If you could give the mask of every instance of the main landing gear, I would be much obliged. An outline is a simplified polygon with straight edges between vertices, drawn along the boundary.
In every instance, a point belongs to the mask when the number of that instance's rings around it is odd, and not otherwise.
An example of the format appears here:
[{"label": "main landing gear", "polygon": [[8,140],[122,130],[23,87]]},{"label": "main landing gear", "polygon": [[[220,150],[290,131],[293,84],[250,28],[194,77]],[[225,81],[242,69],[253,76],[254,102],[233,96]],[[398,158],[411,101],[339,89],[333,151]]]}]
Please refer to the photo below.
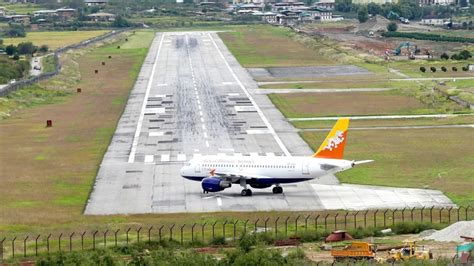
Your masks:
[{"label": "main landing gear", "polygon": [[273,194],[279,194],[283,193],[283,188],[279,186],[275,186],[274,188],[273,186],[272,192],[273,190]]},{"label": "main landing gear", "polygon": [[249,189],[243,189],[241,192],[241,196],[250,196],[252,195],[252,191]]}]

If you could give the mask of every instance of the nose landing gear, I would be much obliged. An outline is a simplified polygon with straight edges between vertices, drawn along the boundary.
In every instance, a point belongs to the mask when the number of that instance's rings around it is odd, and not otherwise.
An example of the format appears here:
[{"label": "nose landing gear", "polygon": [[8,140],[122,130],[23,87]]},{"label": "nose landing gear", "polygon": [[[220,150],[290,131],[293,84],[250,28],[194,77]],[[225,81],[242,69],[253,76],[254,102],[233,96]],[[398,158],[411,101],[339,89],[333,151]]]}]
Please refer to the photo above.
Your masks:
[{"label": "nose landing gear", "polygon": [[272,192],[275,194],[279,194],[283,193],[283,188],[279,186],[275,186],[274,188],[273,186]]},{"label": "nose landing gear", "polygon": [[252,195],[252,191],[249,189],[243,189],[241,192],[241,196],[250,196]]}]

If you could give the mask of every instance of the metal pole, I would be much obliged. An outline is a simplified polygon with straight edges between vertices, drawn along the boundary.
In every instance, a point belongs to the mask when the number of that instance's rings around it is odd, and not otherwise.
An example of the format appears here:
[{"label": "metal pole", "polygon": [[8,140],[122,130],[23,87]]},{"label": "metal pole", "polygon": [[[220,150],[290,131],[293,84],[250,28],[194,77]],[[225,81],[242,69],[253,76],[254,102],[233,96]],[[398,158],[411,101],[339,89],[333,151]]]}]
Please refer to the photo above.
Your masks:
[{"label": "metal pole", "polygon": [[4,257],[4,242],[6,239],[6,237],[4,237],[0,242],[0,263],[3,263]]},{"label": "metal pole", "polygon": [[140,241],[140,233],[142,229],[142,226],[140,226],[137,231],[137,243],[141,242]]},{"label": "metal pole", "polygon": [[298,228],[298,221],[300,217],[300,215],[298,215],[295,220],[295,234],[297,234]]},{"label": "metal pole", "polygon": [[183,232],[184,228],[186,225],[187,224],[183,224],[180,229],[180,236],[181,244],[182,246],[184,242],[183,241]]},{"label": "metal pole", "polygon": [[290,218],[291,217],[287,217],[285,220],[285,237],[287,237],[288,231],[288,221]]},{"label": "metal pole", "polygon": [[414,220],[413,215],[413,213],[415,209],[415,208],[414,206],[411,210],[411,222],[415,221]]},{"label": "metal pole", "polygon": [[173,225],[169,228],[170,234],[170,241],[174,240],[173,239],[173,230],[175,226],[175,224],[171,224]]},{"label": "metal pole", "polygon": [[129,231],[131,230],[130,226],[126,231],[126,243],[127,247],[129,243]]},{"label": "metal pole", "polygon": [[402,210],[402,223],[406,222],[405,221],[404,213],[406,209],[406,208],[405,206]]},{"label": "metal pole", "polygon": [[69,236],[69,249],[70,253],[72,250],[72,239],[75,233],[76,232],[72,232]]},{"label": "metal pole", "polygon": [[395,214],[397,210],[398,209],[394,209],[393,211],[392,209],[392,225],[396,224],[395,223]]},{"label": "metal pole", "polygon": [[420,209],[421,221],[423,224],[424,216],[423,218],[424,214],[424,211],[425,207],[423,207]]},{"label": "metal pole", "polygon": [[353,214],[354,218],[354,229],[358,228],[357,227],[357,216],[359,212],[358,210],[357,212]]},{"label": "metal pole", "polygon": [[84,231],[81,235],[81,250],[84,250],[84,237],[86,233],[86,231]]},{"label": "metal pole", "polygon": [[217,221],[213,223],[212,226],[212,240],[216,239],[215,238],[215,226],[217,222]]},{"label": "metal pole", "polygon": [[374,228],[378,227],[377,226],[377,214],[379,210],[377,210],[379,209],[375,210],[374,215]]},{"label": "metal pole", "polygon": [[27,245],[26,243],[29,237],[28,235],[27,235],[24,240],[23,243],[23,253],[24,257],[26,257]]},{"label": "metal pole", "polygon": [[202,242],[204,242],[204,236],[205,238],[204,234],[204,230],[207,223],[206,221],[202,226],[201,224],[201,230],[202,238]]},{"label": "metal pole", "polygon": [[347,217],[349,213],[350,212],[346,212],[344,216],[344,229],[347,229]]},{"label": "metal pole", "polygon": [[153,228],[153,226],[151,226],[150,228],[149,226],[148,233],[148,242],[150,245],[151,241],[151,232]]},{"label": "metal pole", "polygon": [[162,239],[162,230],[164,227],[164,225],[162,225],[159,229],[159,240],[161,243]]},{"label": "metal pole", "polygon": [[384,229],[386,226],[386,213],[388,212],[388,208],[387,210],[385,210],[383,214],[384,220]]},{"label": "metal pole", "polygon": [[249,222],[248,218],[244,223],[244,236],[246,234],[247,228],[247,223]]},{"label": "metal pole", "polygon": [[445,208],[443,207],[439,209],[439,223],[442,223],[442,210]]},{"label": "metal pole", "polygon": [[472,206],[468,205],[469,206],[465,207],[465,220],[468,221],[468,209]]},{"label": "metal pole", "polygon": [[367,210],[364,214],[364,228],[367,228],[367,215],[369,211]]},{"label": "metal pole", "polygon": [[[35,239],[35,256],[38,256],[38,241],[41,235],[39,234]],[[3,251],[3,240],[2,242],[2,250],[0,250],[0,252]]]},{"label": "metal pole", "polygon": [[226,219],[223,224],[223,237],[225,240],[226,232],[226,228],[225,228],[228,221]]},{"label": "metal pole", "polygon": [[12,240],[12,255],[14,259],[15,257],[15,242],[17,238],[16,235]]},{"label": "metal pole", "polygon": [[190,242],[194,242],[194,229],[196,225],[196,223],[194,223],[191,228],[192,237],[192,241]]},{"label": "metal pole", "polygon": [[107,246],[107,234],[109,230],[110,229],[108,229],[104,231],[103,236],[103,243],[105,249]]},{"label": "metal pole", "polygon": [[258,221],[261,219],[258,218],[254,223],[254,233],[258,232],[257,231],[257,227]]},{"label": "metal pole", "polygon": [[118,230],[114,231],[114,237],[115,247],[117,247],[117,242],[118,240],[117,235],[120,230],[121,229],[116,229]]},{"label": "metal pole", "polygon": [[327,214],[324,219],[325,227],[325,232],[327,232],[327,219],[330,214]]},{"label": "metal pole", "polygon": [[61,233],[58,238],[59,250],[60,252],[61,250],[61,241],[63,233]]},{"label": "metal pole", "polygon": [[448,210],[448,224],[451,224],[451,210],[454,208],[452,207],[451,206]]},{"label": "metal pole", "polygon": [[462,207],[461,205],[458,209],[457,207],[457,221],[461,220],[460,219],[460,210]]},{"label": "metal pole", "polygon": [[430,223],[433,223],[433,217],[432,212],[434,207],[433,205],[430,209]]},{"label": "metal pole", "polygon": [[319,213],[315,218],[315,230],[317,233],[318,222],[318,218],[320,217]]},{"label": "metal pole", "polygon": [[236,220],[233,225],[233,239],[235,242],[236,238],[236,226],[239,220]]},{"label": "metal pole", "polygon": [[46,240],[47,240],[47,251],[49,254],[50,250],[50,245],[49,240],[51,236],[51,234],[49,234]]},{"label": "metal pole", "polygon": [[308,220],[310,217],[310,216],[309,214],[306,218],[305,216],[305,232],[307,232],[308,226]]},{"label": "metal pole", "polygon": [[270,218],[267,218],[264,223],[264,231],[266,234],[267,230],[267,224]]},{"label": "metal pole", "polygon": [[275,238],[277,238],[278,234],[278,222],[280,218],[281,217],[277,217],[275,221]]},{"label": "metal pole", "polygon": [[94,233],[93,231],[93,250],[95,250],[95,244],[96,236],[98,232],[97,229]]}]

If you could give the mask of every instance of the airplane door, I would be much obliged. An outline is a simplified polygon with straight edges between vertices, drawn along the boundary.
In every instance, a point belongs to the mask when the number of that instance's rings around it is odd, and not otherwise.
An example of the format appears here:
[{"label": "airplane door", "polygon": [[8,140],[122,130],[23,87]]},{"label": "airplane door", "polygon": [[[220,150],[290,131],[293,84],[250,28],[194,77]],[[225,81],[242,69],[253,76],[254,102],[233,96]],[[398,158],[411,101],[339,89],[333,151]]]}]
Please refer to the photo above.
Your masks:
[{"label": "airplane door", "polygon": [[198,162],[195,166],[195,173],[200,173],[201,172],[200,168],[200,164]]},{"label": "airplane door", "polygon": [[307,175],[311,174],[309,172],[309,162],[306,160],[305,159],[302,163],[302,173],[303,175]]}]

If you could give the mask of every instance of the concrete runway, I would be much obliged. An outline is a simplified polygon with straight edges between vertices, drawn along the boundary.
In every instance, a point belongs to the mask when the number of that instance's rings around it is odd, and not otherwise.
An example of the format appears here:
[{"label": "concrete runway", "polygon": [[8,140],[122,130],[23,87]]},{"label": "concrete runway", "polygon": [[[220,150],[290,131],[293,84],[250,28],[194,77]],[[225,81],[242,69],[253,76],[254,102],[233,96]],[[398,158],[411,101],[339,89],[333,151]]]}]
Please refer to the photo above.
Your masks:
[{"label": "concrete runway", "polygon": [[[266,95],[256,93],[259,87],[246,70],[242,68],[217,35],[211,32],[179,32],[175,33],[158,33],[153,42],[110,145],[103,160],[84,214],[99,215],[110,214],[202,212],[228,211],[313,210],[328,209],[327,198],[321,198],[318,194],[317,184],[325,184],[325,190],[342,188],[334,175],[308,182],[284,186],[285,194],[273,195],[270,188],[261,190],[255,189],[252,197],[240,197],[240,186],[235,185],[231,188],[216,194],[202,194],[200,183],[180,178],[179,170],[183,163],[195,156],[214,154],[231,154],[279,156],[309,155],[313,153],[297,132],[271,103]],[[417,194],[413,201],[408,201],[407,206],[450,206],[452,202],[439,192],[435,193],[438,197],[431,197],[425,191]],[[366,193],[366,191],[354,189],[352,193]],[[374,207],[373,203],[359,208]]]}]

